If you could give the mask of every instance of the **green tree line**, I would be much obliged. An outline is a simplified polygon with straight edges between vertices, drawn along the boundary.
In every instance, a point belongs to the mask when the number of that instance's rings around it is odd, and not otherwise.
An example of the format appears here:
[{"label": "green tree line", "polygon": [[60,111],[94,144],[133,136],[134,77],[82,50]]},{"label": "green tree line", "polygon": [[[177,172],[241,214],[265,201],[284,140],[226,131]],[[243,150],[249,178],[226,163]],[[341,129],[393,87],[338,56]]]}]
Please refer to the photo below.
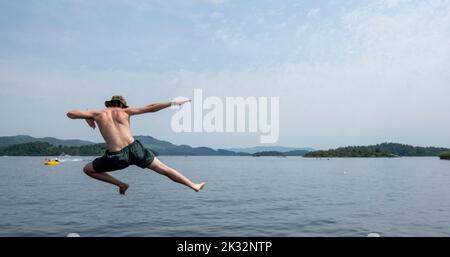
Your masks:
[{"label": "green tree line", "polygon": [[355,146],[343,147],[335,149],[310,152],[304,155],[307,157],[385,157],[408,156],[437,156],[442,153],[450,150],[446,148],[432,147],[416,147],[409,145],[400,144],[394,143],[383,143],[379,144],[370,146]]},{"label": "green tree line", "polygon": [[[62,146],[60,145],[56,146],[49,144],[51,143],[37,141],[39,142],[34,142],[10,146],[8,147],[0,148],[0,155],[13,156],[58,156],[64,154],[75,156],[100,156],[104,154],[106,150],[106,144],[103,143],[90,145],[80,146]],[[156,155],[158,155],[157,151],[151,151]]]},{"label": "green tree line", "polygon": [[439,156],[441,159],[450,160],[450,151],[446,151],[448,152],[444,152],[439,155]]}]

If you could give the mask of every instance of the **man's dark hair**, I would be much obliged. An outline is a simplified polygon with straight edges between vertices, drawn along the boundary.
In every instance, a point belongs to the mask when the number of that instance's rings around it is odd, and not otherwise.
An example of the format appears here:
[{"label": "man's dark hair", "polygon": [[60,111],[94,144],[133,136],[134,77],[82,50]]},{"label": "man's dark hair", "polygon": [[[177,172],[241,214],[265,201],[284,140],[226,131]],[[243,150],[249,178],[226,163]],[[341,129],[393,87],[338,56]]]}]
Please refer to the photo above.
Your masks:
[{"label": "man's dark hair", "polygon": [[112,107],[125,108],[123,104],[124,103],[120,103],[122,102],[115,100],[111,100],[113,101],[109,101],[106,105],[108,107]]}]

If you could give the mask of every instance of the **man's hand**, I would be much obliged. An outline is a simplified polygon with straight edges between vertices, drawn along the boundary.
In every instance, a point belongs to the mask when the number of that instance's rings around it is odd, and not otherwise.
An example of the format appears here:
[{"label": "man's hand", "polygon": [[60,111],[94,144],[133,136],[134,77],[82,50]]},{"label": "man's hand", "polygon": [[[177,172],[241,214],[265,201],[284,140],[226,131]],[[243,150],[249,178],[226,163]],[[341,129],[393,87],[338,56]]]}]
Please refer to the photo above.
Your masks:
[{"label": "man's hand", "polygon": [[95,119],[90,118],[92,119],[85,119],[89,126],[95,130],[96,126],[96,124],[94,120]]},{"label": "man's hand", "polygon": [[172,106],[180,106],[186,103],[191,102],[193,101],[189,99],[188,100],[176,101],[172,101]]}]

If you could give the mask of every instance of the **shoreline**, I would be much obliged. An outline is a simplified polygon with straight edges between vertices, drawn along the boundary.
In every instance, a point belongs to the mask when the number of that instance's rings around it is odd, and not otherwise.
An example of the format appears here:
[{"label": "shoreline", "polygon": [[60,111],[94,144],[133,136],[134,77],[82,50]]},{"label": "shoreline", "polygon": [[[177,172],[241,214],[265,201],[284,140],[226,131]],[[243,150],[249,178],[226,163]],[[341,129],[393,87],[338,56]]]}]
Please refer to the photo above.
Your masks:
[{"label": "shoreline", "polygon": [[[450,160],[450,158],[435,156],[407,156],[385,157],[315,157],[293,156],[263,156],[241,155],[159,155],[156,157],[242,157],[263,158],[268,157],[287,158],[291,158],[314,159],[388,159],[411,158],[438,158],[442,160]],[[60,157],[55,155],[11,155],[7,156],[0,156],[0,158],[21,157]],[[74,155],[66,158],[79,157],[99,157],[103,155]]]}]

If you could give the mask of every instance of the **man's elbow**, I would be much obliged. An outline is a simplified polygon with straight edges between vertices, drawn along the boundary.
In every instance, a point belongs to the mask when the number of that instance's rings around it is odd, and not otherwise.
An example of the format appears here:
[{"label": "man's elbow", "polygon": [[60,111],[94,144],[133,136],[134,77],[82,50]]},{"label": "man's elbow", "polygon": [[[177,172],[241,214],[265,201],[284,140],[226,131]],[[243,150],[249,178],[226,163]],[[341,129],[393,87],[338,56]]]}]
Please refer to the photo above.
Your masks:
[{"label": "man's elbow", "polygon": [[72,111],[71,111],[67,113],[66,116],[71,119],[75,119],[76,117],[75,113]]}]

